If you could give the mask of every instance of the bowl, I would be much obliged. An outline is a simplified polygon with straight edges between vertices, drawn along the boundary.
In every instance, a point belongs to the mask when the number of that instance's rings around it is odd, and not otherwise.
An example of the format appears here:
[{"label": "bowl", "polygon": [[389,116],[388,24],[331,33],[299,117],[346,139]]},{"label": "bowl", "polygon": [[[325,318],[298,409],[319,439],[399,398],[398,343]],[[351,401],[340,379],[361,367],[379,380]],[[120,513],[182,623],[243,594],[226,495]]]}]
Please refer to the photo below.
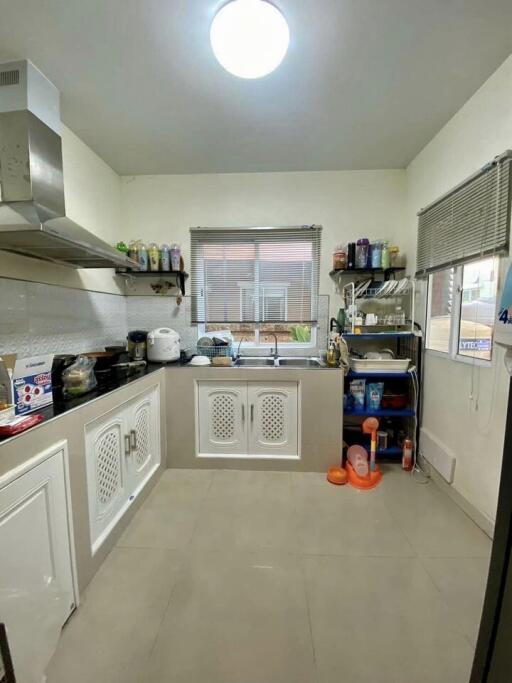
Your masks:
[{"label": "bowl", "polygon": [[189,365],[196,366],[209,366],[211,363],[210,359],[208,356],[200,355],[195,355],[191,360],[189,364]]}]

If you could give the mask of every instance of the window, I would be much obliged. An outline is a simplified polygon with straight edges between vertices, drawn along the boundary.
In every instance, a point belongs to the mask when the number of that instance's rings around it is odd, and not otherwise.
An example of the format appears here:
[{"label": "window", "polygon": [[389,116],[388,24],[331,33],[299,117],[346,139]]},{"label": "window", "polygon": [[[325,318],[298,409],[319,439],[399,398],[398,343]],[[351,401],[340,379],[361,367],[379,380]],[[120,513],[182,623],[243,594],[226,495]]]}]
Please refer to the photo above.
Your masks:
[{"label": "window", "polygon": [[455,359],[469,358],[490,361],[492,356],[492,342],[496,309],[496,300],[499,260],[494,256],[429,274],[428,299],[427,330],[426,346],[428,349],[444,353]]},{"label": "window", "polygon": [[279,343],[311,345],[316,342],[321,226],[301,226],[286,228],[191,228],[192,282],[192,322],[198,323],[199,334],[230,329],[236,342],[243,338],[252,344],[272,344],[274,339],[267,336],[276,334]]}]

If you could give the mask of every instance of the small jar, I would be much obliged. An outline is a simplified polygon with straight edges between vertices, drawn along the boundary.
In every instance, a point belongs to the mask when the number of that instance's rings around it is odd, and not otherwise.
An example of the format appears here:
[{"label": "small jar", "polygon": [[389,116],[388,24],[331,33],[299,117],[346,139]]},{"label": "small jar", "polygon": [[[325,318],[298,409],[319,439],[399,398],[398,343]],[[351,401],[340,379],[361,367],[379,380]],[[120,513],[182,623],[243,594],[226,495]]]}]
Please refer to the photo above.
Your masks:
[{"label": "small jar", "polygon": [[355,263],[355,267],[359,269],[366,269],[367,265],[368,254],[369,248],[369,240],[366,238],[361,238],[357,240],[356,248]]},{"label": "small jar", "polygon": [[344,247],[339,244],[335,249],[333,255],[333,270],[342,270],[346,269],[347,263],[347,255],[346,251]]},{"label": "small jar", "polygon": [[382,252],[382,244],[378,241],[372,244],[371,254],[372,256],[371,267],[376,269],[381,268]]},{"label": "small jar", "polygon": [[397,267],[399,264],[399,247],[397,246],[390,246],[389,249],[389,253],[390,267]]}]

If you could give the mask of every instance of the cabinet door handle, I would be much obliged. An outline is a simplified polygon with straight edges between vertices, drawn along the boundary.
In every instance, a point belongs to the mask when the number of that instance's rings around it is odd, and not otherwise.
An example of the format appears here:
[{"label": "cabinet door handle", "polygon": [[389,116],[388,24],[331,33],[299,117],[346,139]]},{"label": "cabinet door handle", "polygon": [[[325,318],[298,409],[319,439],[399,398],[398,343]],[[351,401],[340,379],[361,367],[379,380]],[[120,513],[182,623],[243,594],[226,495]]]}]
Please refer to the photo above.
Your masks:
[{"label": "cabinet door handle", "polygon": [[130,429],[130,445],[131,449],[136,450],[137,448],[137,434],[136,430],[132,429],[131,431]]},{"label": "cabinet door handle", "polygon": [[241,409],[242,422],[245,422],[245,406],[246,405],[242,404]]},{"label": "cabinet door handle", "polygon": [[254,418],[254,404],[251,404],[250,409],[250,417],[251,423],[253,422]]},{"label": "cabinet door handle", "polygon": [[125,445],[125,454],[126,456],[130,455],[131,450],[130,443],[130,437],[127,433],[124,437]]}]

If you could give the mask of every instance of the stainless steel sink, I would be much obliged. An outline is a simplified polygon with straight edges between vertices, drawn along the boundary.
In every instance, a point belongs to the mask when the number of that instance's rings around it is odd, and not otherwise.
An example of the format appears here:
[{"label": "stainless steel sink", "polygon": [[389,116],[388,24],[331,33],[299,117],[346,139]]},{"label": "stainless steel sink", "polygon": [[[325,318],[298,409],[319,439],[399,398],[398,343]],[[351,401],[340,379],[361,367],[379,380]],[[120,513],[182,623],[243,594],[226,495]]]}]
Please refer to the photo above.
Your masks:
[{"label": "stainless steel sink", "polygon": [[263,357],[239,357],[235,362],[235,366],[244,367],[271,367],[275,366],[273,358]]},{"label": "stainless steel sink", "polygon": [[305,358],[293,357],[281,358],[281,356],[278,360],[279,366],[284,367],[322,367],[323,363],[319,359],[313,358]]}]

